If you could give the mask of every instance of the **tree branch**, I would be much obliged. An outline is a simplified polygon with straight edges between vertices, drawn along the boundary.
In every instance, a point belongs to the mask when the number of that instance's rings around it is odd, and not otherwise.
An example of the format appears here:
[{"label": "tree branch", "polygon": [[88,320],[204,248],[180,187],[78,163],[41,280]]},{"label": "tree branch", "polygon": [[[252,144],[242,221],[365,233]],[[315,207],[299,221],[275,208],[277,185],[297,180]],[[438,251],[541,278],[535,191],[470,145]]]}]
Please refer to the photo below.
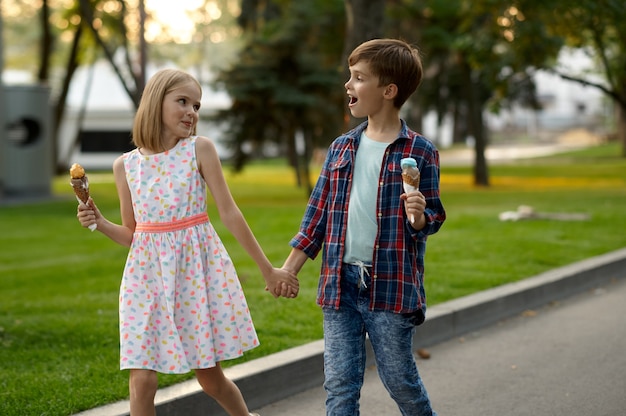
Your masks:
[{"label": "tree branch", "polygon": [[82,20],[84,20],[84,24],[89,28],[98,44],[103,50],[108,60],[112,66],[122,85],[132,102],[135,103],[135,98],[136,94],[131,90],[126,81],[118,66],[115,64],[113,55],[93,24],[94,18],[92,7],[87,0],[80,0],[79,2]]},{"label": "tree branch", "polygon": [[622,107],[626,108],[626,97],[621,97],[619,93],[599,83],[594,82],[586,79],[574,76],[563,73],[553,68],[546,70],[566,80],[576,82],[584,86],[592,87],[598,89],[618,103]]}]

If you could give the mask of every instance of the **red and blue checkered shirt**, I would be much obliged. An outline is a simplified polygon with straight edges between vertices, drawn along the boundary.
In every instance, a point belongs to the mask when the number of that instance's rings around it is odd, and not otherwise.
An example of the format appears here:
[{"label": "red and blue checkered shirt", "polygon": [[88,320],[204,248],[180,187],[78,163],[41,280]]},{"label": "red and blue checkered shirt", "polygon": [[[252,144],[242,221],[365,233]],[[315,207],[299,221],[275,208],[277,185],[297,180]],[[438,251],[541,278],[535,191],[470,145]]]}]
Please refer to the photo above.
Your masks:
[{"label": "red and blue checkered shirt", "polygon": [[[384,154],[378,184],[372,184],[372,191],[377,191],[377,206],[378,228],[372,259],[370,310],[414,313],[421,309],[425,314],[426,302],[423,284],[424,274],[424,259],[427,236],[436,233],[444,222],[446,214],[440,198],[439,181],[440,177],[439,154],[435,146],[422,136],[410,130],[402,120],[402,128],[396,140],[389,144]],[[339,308],[341,295],[340,280],[346,233],[348,208],[355,157],[361,135],[367,126],[366,121],[353,130],[337,138],[330,146],[321,172],[310,198],[298,233],[290,242],[291,246],[304,252],[309,258],[314,259],[323,248],[322,264],[318,290],[317,303],[324,308]],[[419,190],[426,198],[426,225],[421,231],[415,231],[410,225],[400,196],[403,192],[400,160],[409,156],[416,160],[421,174]]]}]

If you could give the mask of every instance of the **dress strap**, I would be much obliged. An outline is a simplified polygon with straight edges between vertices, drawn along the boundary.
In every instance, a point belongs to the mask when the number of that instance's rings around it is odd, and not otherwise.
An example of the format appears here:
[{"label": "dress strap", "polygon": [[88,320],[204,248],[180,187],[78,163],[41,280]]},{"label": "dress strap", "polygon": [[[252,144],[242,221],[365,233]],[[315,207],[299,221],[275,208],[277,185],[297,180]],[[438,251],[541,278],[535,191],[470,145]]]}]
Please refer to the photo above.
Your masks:
[{"label": "dress strap", "polygon": [[138,223],[135,228],[135,232],[158,233],[176,231],[180,230],[204,223],[209,221],[208,214],[206,213],[202,213],[177,220],[168,222],[150,223]]}]

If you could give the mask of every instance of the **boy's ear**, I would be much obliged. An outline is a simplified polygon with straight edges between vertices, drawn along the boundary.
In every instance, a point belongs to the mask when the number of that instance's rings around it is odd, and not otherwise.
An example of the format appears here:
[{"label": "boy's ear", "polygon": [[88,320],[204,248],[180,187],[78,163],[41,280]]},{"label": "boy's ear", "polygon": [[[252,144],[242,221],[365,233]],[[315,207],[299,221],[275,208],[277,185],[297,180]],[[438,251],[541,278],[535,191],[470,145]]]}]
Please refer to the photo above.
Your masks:
[{"label": "boy's ear", "polygon": [[397,85],[392,83],[393,84],[390,84],[385,87],[384,96],[386,99],[393,100],[396,96],[398,92],[398,88]]}]

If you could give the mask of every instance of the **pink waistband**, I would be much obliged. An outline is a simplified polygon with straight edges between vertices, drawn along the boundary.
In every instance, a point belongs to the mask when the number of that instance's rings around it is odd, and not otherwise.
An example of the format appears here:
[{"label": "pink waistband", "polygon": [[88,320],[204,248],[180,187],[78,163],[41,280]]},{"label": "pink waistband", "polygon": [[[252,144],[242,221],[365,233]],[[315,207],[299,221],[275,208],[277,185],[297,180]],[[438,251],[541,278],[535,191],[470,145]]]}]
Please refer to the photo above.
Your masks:
[{"label": "pink waistband", "polygon": [[182,219],[169,222],[151,223],[138,223],[135,228],[135,232],[146,232],[151,233],[168,232],[180,230],[204,223],[209,221],[207,212],[187,217]]}]

